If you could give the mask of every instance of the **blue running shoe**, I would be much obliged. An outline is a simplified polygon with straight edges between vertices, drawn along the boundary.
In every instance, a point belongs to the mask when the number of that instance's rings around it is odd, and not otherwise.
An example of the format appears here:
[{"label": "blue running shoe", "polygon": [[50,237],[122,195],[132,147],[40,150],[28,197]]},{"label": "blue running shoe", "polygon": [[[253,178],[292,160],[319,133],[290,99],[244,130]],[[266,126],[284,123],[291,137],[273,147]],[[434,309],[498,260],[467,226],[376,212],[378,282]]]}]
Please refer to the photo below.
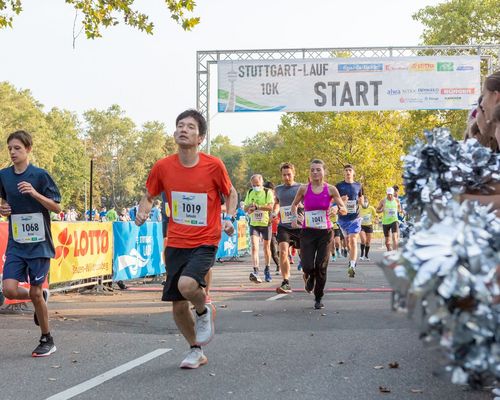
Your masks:
[{"label": "blue running shoe", "polygon": [[302,266],[300,261],[297,266],[297,270],[300,271],[302,271]]},{"label": "blue running shoe", "polygon": [[270,268],[269,267],[265,267],[264,273],[264,277],[266,282],[271,282],[272,280],[272,276],[270,272]]}]

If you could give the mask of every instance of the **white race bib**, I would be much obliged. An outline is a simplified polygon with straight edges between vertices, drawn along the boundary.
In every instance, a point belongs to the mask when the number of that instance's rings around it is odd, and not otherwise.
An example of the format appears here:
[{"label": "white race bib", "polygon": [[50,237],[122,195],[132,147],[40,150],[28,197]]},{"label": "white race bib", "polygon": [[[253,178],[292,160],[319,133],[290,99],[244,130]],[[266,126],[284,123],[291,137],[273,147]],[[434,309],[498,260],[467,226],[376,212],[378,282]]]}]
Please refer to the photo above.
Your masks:
[{"label": "white race bib", "polygon": [[12,231],[14,241],[21,243],[34,243],[46,241],[43,214],[41,213],[31,213],[29,214],[15,214],[11,215]]},{"label": "white race bib", "polygon": [[173,192],[171,193],[172,201],[172,217],[175,223],[192,226],[207,226],[207,193],[202,193]]},{"label": "white race bib", "polygon": [[252,221],[255,222],[263,222],[265,217],[265,212],[261,210],[257,210],[253,212],[253,216]]},{"label": "white race bib", "polygon": [[357,201],[355,200],[348,200],[346,203],[347,214],[348,213],[356,213],[357,207]]},{"label": "white race bib", "polygon": [[367,214],[362,217],[362,223],[367,224],[371,224],[372,222],[372,214]]},{"label": "white race bib", "polygon": [[397,210],[393,208],[387,210],[387,216],[390,217],[395,217],[397,214]]},{"label": "white race bib", "polygon": [[316,210],[314,211],[305,211],[305,227],[309,228],[320,229],[328,229],[327,220],[327,210]]},{"label": "white race bib", "polygon": [[290,223],[292,222],[291,217],[292,217],[291,206],[286,206],[284,207],[280,207],[280,211],[281,223]]}]

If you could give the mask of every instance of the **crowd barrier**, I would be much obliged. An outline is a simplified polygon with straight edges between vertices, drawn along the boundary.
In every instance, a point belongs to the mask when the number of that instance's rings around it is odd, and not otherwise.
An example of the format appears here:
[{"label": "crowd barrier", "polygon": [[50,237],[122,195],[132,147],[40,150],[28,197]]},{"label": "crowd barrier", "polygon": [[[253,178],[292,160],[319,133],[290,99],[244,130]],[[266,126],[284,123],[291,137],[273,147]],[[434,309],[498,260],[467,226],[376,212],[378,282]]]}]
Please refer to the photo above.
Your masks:
[{"label": "crowd barrier", "polygon": [[[163,242],[161,222],[147,222],[140,227],[131,222],[52,222],[51,229],[56,255],[51,261],[49,277],[47,284],[54,285],[68,282],[68,288],[74,288],[96,283],[96,277],[102,281],[105,277],[112,277],[113,281],[122,281],[158,275],[165,273],[165,266],[163,256]],[[246,219],[242,218],[234,223],[235,233],[232,237],[223,233],[219,245],[216,257],[219,259],[235,257],[248,254],[250,249],[249,228]],[[5,254],[8,238],[8,222],[0,222],[0,276],[2,273],[5,260]],[[7,300],[8,305],[16,302]],[[28,287],[25,281],[22,285]]]}]

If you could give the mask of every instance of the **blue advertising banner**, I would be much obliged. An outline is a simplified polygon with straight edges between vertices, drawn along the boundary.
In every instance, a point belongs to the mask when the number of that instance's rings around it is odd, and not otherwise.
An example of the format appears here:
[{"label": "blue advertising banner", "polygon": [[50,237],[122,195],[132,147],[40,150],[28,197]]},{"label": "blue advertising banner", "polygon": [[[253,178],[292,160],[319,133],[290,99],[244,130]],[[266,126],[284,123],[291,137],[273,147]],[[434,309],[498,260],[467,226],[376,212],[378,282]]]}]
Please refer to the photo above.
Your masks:
[{"label": "blue advertising banner", "polygon": [[163,248],[162,225],[160,222],[147,222],[140,227],[136,226],[134,222],[115,222],[113,225],[114,243],[113,266],[113,281],[127,280],[165,273],[165,266],[163,258]]},{"label": "blue advertising banner", "polygon": [[235,231],[233,235],[229,236],[223,231],[217,252],[216,259],[225,258],[238,257],[238,229],[237,224],[235,221],[233,224]]}]

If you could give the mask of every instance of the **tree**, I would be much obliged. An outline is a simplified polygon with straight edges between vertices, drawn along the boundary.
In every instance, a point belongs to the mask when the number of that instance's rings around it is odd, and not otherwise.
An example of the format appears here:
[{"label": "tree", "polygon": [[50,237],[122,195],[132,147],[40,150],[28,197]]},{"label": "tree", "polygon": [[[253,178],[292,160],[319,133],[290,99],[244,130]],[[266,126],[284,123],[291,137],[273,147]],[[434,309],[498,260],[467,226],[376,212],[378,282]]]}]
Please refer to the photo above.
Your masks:
[{"label": "tree", "polygon": [[[65,2],[72,5],[76,11],[83,13],[83,25],[87,38],[94,39],[102,36],[101,32],[101,28],[106,28],[117,25],[121,22],[126,24],[148,34],[153,34],[154,25],[149,16],[133,8],[135,0],[65,0]],[[194,28],[198,24],[200,19],[197,17],[190,17],[185,14],[193,12],[195,5],[195,0],[164,0],[166,6],[171,14],[171,18],[181,25],[183,29],[188,31]],[[12,27],[14,16],[20,14],[23,9],[23,0],[0,0],[0,28]]]},{"label": "tree", "polygon": [[425,27],[422,36],[423,42],[427,45],[462,45],[496,43],[500,43],[500,27],[498,14],[500,7],[500,0],[453,0],[433,6],[428,6],[413,14],[413,19],[422,23]]},{"label": "tree", "polygon": [[228,171],[232,184],[239,193],[244,193],[247,186],[247,163],[241,146],[231,144],[230,138],[226,136],[220,135],[214,138],[211,142],[211,151],[213,155],[222,159]]}]

